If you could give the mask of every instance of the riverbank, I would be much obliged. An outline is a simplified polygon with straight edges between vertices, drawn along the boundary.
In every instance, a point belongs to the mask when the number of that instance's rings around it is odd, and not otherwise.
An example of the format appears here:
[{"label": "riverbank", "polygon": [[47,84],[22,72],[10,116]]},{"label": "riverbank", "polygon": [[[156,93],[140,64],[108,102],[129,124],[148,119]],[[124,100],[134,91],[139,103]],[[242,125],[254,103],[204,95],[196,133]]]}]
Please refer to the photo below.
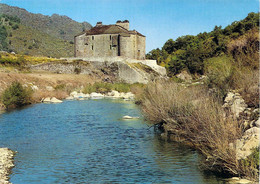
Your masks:
[{"label": "riverbank", "polygon": [[11,172],[11,170],[14,166],[14,159],[13,161],[14,155],[15,155],[13,151],[7,148],[0,148],[0,183],[3,184],[10,184],[9,179],[9,175]]},{"label": "riverbank", "polygon": [[224,102],[215,96],[215,93],[203,85],[185,85],[179,84],[169,81],[160,81],[148,85],[144,90],[143,96],[141,98],[141,106],[147,118],[164,133],[162,135],[168,139],[183,143],[188,143],[198,150],[204,157],[201,162],[201,168],[208,171],[212,171],[221,174],[226,174],[230,176],[238,176],[252,180],[256,182],[259,177],[259,134],[260,130],[259,123],[259,107],[249,107],[245,100],[236,91],[230,91],[225,97]]}]

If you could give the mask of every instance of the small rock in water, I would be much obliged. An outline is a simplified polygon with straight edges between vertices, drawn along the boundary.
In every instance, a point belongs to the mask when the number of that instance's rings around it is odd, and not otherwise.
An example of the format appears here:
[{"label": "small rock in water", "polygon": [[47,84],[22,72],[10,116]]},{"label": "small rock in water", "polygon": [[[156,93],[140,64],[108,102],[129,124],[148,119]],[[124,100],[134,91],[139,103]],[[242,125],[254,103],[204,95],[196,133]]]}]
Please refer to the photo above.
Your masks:
[{"label": "small rock in water", "polygon": [[127,115],[122,117],[124,118],[122,119],[139,119],[139,117],[133,117]]}]

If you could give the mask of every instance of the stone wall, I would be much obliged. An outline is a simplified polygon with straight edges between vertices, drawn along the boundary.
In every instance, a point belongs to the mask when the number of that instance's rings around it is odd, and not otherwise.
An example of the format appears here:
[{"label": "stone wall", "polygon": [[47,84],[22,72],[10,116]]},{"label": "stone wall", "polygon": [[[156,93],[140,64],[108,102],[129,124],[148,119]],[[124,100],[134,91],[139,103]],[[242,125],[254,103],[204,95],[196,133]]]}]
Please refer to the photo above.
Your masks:
[{"label": "stone wall", "polygon": [[125,34],[121,33],[123,34],[110,34],[90,35],[86,36],[85,34],[80,35],[75,37],[75,57],[111,57],[120,56],[142,60],[140,59],[145,59],[145,37],[137,35],[138,34]]}]

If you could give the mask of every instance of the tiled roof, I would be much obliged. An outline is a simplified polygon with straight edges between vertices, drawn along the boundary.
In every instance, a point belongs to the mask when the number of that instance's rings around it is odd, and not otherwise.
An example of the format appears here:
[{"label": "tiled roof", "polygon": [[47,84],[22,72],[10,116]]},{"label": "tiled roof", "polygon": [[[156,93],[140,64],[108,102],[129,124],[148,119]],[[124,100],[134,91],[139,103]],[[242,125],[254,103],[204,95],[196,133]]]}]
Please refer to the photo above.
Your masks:
[{"label": "tiled roof", "polygon": [[83,32],[77,35],[75,36],[77,36],[81,35],[85,33],[87,35],[91,35],[108,34],[118,34],[122,33],[127,34],[137,34],[137,35],[145,37],[145,36],[138,32],[134,30],[132,31],[130,31],[126,29],[121,26],[117,25],[99,25],[101,26],[96,26],[89,30]]}]

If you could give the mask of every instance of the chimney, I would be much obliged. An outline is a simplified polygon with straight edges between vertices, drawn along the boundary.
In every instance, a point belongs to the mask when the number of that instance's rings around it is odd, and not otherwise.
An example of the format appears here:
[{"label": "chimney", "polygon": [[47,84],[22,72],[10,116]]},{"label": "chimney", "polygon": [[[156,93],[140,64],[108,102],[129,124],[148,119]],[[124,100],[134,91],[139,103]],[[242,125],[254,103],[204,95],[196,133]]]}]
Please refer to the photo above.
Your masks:
[{"label": "chimney", "polygon": [[97,22],[96,26],[102,26],[102,22]]},{"label": "chimney", "polygon": [[116,25],[118,25],[128,30],[129,30],[129,21],[128,20],[124,20],[123,22],[119,20],[116,22]]}]

